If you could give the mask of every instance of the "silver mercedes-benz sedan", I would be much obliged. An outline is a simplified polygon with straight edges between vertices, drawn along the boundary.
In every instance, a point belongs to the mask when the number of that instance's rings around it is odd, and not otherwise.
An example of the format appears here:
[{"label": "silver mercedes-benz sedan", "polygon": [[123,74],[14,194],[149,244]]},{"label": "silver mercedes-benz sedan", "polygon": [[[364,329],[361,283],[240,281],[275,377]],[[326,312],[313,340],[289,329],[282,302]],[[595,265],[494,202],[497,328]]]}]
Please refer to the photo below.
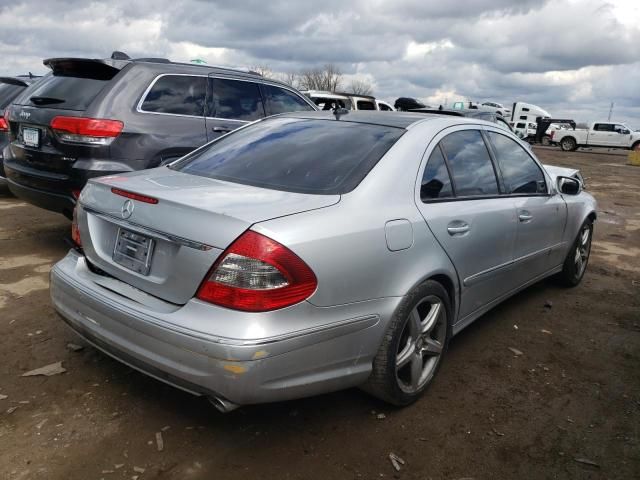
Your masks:
[{"label": "silver mercedes-benz sedan", "polygon": [[450,338],[495,305],[534,282],[555,274],[567,286],[577,285],[583,277],[589,256],[596,205],[573,170],[545,169],[517,137],[492,123],[460,117],[388,112],[318,112],[281,115],[247,125],[208,144],[166,167],[91,180],[81,193],[71,234],[78,245],[51,272],[51,295],[54,306],[68,325],[95,347],[138,370],[190,392],[208,397],[223,412],[241,405],[290,399],[356,386],[397,406],[414,402],[431,383],[443,360]]}]

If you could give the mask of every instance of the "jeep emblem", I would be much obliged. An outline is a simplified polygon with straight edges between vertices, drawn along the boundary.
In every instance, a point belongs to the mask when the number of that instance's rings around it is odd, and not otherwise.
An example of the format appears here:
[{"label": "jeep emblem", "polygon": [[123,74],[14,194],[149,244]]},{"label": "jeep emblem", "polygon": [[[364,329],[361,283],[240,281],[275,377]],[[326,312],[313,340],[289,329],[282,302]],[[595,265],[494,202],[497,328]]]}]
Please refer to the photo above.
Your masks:
[{"label": "jeep emblem", "polygon": [[31,115],[30,112],[22,111],[21,112],[19,115],[20,117],[24,119],[28,119],[30,116]]}]

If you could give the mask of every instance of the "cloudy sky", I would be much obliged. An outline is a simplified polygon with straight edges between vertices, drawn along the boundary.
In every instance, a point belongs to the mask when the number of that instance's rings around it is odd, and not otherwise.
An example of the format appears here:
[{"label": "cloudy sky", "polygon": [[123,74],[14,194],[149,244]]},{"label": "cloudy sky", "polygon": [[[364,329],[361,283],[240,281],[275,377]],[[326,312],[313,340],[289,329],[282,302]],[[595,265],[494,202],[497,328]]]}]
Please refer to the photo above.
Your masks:
[{"label": "cloudy sky", "polygon": [[119,49],[133,56],[164,56],[180,62],[200,57],[212,64],[234,66],[267,66],[275,72],[291,72],[328,63],[337,64],[345,75],[345,88],[353,77],[373,83],[375,96],[392,101],[399,96],[415,96],[432,105],[459,100],[494,100],[508,105],[517,100],[538,104],[555,115],[589,122],[607,118],[611,101],[615,103],[613,118],[640,130],[640,0],[394,0],[326,0],[319,2],[296,0],[113,0],[98,2],[83,0],[0,0],[0,74],[45,73],[42,58],[62,56],[104,57]]}]

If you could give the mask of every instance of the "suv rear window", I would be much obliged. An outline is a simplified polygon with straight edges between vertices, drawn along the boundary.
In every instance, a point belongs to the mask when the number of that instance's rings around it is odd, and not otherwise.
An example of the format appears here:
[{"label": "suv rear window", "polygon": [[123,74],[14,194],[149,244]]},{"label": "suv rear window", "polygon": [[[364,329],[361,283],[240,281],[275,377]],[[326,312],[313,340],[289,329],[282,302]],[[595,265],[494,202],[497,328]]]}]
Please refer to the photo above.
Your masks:
[{"label": "suv rear window", "polygon": [[42,107],[53,107],[58,109],[77,110],[85,110],[93,100],[109,82],[108,80],[57,75],[50,75],[39,81],[29,93],[28,97],[21,97],[25,102]]},{"label": "suv rear window", "polygon": [[287,118],[275,118],[240,129],[188,156],[170,168],[183,172],[231,182],[278,190],[312,194],[344,194],[354,189],[406,130],[394,127],[332,120]]}]

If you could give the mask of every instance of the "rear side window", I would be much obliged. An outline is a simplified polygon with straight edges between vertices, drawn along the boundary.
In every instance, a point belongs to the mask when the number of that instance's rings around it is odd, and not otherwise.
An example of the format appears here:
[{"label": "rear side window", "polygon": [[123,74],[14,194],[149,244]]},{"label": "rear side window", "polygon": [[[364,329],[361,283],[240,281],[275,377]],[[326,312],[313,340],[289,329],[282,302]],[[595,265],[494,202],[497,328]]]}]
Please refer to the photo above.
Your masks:
[{"label": "rear side window", "polygon": [[457,196],[477,196],[494,195],[499,193],[498,186],[492,162],[480,131],[474,130],[457,131],[448,135],[440,142],[448,161],[452,173],[455,191]]},{"label": "rear side window", "polygon": [[535,162],[518,143],[504,135],[492,132],[488,132],[488,136],[496,154],[496,158],[508,193],[515,194],[526,194],[547,193],[546,184],[543,173],[539,167]]},{"label": "rear side window", "polygon": [[34,105],[41,107],[50,107],[58,109],[82,111],[86,109],[107,84],[110,80],[102,78],[93,78],[58,75],[54,74],[43,78],[35,84],[27,96],[26,92],[21,98],[24,103]]},{"label": "rear side window", "polygon": [[594,130],[599,131],[613,131],[613,125],[609,124],[595,124],[594,126]]},{"label": "rear side window", "polygon": [[206,92],[206,78],[202,77],[182,75],[164,75],[157,79],[147,94],[141,106],[141,110],[147,112],[182,115],[193,116],[204,116],[204,108]]},{"label": "rear side window", "polygon": [[391,111],[391,109],[388,105],[384,104],[379,104],[379,109],[382,111]]},{"label": "rear side window", "polygon": [[26,88],[23,86],[6,83],[0,83],[0,109],[4,109],[19,93]]},{"label": "rear side window", "polygon": [[301,98],[293,93],[278,87],[270,85],[264,85],[262,86],[267,106],[268,114],[271,115],[288,112],[303,111],[310,111],[314,109],[311,106]]},{"label": "rear side window", "polygon": [[258,84],[253,82],[214,78],[209,79],[211,87],[211,97],[208,108],[207,117],[247,121],[256,120],[265,116],[263,103]]},{"label": "rear side window", "polygon": [[420,193],[422,202],[434,199],[452,197],[453,195],[449,173],[443,156],[438,145],[432,153],[428,160],[423,176]]},{"label": "rear side window", "polygon": [[360,110],[376,110],[375,105],[373,102],[369,101],[365,101],[359,100],[361,101],[357,101],[357,109]]},{"label": "rear side window", "polygon": [[208,146],[186,157],[171,167],[179,171],[231,182],[278,190],[314,194],[342,194],[353,190],[406,130],[393,127],[332,120],[301,119],[276,117],[235,131]]}]

